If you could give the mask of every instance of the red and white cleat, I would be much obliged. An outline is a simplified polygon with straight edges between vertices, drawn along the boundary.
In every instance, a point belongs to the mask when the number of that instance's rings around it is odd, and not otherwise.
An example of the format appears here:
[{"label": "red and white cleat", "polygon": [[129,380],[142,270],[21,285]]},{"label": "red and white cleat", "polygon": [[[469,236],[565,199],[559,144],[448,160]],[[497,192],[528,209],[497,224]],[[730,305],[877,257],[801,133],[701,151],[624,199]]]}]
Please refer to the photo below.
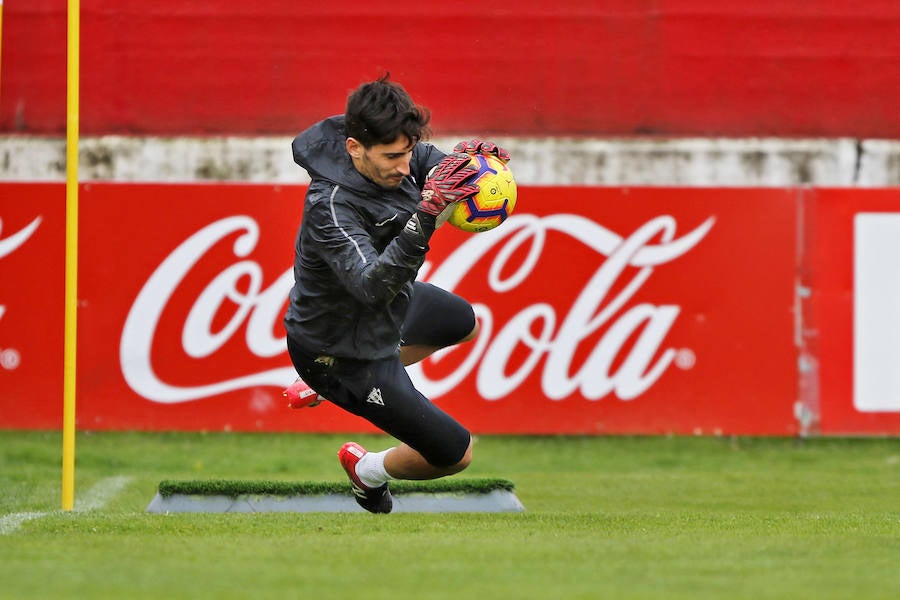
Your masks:
[{"label": "red and white cleat", "polygon": [[326,399],[319,395],[300,378],[299,378],[283,391],[283,396],[288,399],[288,407],[298,409],[306,407],[315,407]]},{"label": "red and white cleat", "polygon": [[351,489],[358,504],[367,511],[374,513],[390,513],[393,506],[393,500],[387,482],[376,488],[368,487],[361,481],[356,473],[356,465],[367,452],[363,447],[354,442],[347,442],[339,449],[338,456],[340,462],[351,482]]}]

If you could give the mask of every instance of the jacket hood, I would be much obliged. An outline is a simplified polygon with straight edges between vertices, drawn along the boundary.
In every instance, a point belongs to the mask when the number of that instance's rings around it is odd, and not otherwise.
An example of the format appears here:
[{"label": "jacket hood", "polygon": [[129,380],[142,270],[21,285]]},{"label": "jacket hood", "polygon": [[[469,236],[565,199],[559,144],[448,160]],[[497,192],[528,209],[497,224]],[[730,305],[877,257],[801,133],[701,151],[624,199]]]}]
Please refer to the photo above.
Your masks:
[{"label": "jacket hood", "polygon": [[386,193],[396,193],[403,194],[417,201],[428,172],[446,155],[429,143],[420,141],[413,149],[410,165],[410,176],[406,177],[398,190],[386,191],[362,175],[354,166],[346,147],[346,134],[344,128],[344,115],[338,115],[320,121],[301,133],[293,140],[292,147],[294,161],[308,172],[311,179],[328,181],[366,197],[381,198]]},{"label": "jacket hood", "polygon": [[377,186],[365,178],[356,170],[346,149],[346,135],[344,131],[344,115],[338,115],[319,122],[302,132],[293,140],[292,147],[294,161],[308,172],[311,179],[323,179],[364,194],[377,193]]}]

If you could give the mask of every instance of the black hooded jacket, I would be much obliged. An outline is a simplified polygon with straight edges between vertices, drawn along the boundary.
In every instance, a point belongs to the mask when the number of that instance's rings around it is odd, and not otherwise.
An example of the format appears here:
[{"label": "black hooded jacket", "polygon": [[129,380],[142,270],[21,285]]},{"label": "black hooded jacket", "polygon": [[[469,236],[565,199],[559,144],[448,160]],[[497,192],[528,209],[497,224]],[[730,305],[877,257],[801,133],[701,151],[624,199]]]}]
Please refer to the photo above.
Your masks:
[{"label": "black hooded jacket", "polygon": [[446,155],[431,145],[420,142],[413,149],[409,174],[398,189],[388,190],[379,187],[356,170],[347,151],[343,116],[335,116],[315,124],[295,138],[292,145],[294,160],[309,172],[311,183],[306,194],[302,222],[295,243],[294,284],[284,322],[288,334],[302,347],[311,353],[358,359],[380,359],[395,355],[399,350],[401,327],[411,298],[412,284],[424,259],[425,249],[413,249],[397,241],[398,236],[418,204],[426,173]]}]

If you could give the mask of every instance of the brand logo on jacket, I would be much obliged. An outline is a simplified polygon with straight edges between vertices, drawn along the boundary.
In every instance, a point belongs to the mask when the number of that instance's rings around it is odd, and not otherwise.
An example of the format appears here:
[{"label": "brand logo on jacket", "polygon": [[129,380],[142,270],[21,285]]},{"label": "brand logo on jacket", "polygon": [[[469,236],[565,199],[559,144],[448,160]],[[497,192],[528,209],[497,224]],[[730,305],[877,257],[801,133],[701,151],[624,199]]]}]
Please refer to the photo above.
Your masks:
[{"label": "brand logo on jacket", "polygon": [[393,221],[399,216],[396,212],[394,215],[389,218],[379,222],[376,222],[375,225],[376,227],[380,227],[385,225]]}]

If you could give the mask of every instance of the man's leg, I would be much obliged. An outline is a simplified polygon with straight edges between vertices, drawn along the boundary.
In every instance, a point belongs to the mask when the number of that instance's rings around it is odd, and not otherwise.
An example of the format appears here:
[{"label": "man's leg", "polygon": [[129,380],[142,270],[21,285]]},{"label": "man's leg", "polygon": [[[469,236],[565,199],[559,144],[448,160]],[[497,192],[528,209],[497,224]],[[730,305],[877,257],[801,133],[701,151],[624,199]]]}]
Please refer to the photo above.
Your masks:
[{"label": "man's leg", "polygon": [[384,458],[384,468],[387,474],[396,479],[419,480],[433,479],[455,474],[463,470],[472,462],[472,443],[471,438],[462,460],[452,465],[445,467],[438,467],[431,464],[420,454],[405,443],[391,449],[387,453]]},{"label": "man's leg", "polygon": [[[421,361],[440,349],[474,340],[479,333],[480,327],[468,302],[456,295],[426,283],[415,282],[413,300],[403,328],[404,339],[400,351],[400,360],[405,367]],[[302,378],[298,378],[283,391],[283,396],[288,399],[288,407],[293,408],[314,407],[326,399],[314,392]]]},{"label": "man's leg", "polygon": [[339,461],[350,479],[352,490],[359,504],[368,511],[376,513],[390,513],[393,506],[393,500],[388,485],[391,479],[420,480],[428,480],[455,474],[463,470],[470,464],[472,455],[472,442],[470,438],[463,458],[453,465],[441,467],[429,463],[422,455],[405,443],[381,452],[368,452],[356,442],[346,442],[338,452]]},{"label": "man's leg", "polygon": [[[374,487],[392,478],[405,479],[432,479],[460,472],[470,464],[472,457],[472,442],[470,433],[454,419],[415,389],[405,369],[397,358],[366,363],[364,370],[349,377],[344,373],[339,379],[352,393],[345,402],[339,397],[330,399],[348,410],[364,418],[401,442],[397,446],[382,452],[346,456],[347,461],[358,463],[354,468],[366,487]],[[342,364],[339,360],[336,366],[339,370]]]},{"label": "man's leg", "polygon": [[[415,282],[413,300],[403,328],[404,342],[400,351],[401,362],[405,366],[417,363],[443,348],[471,341],[478,336],[480,328],[470,304],[460,297],[430,284]],[[436,466],[430,463],[418,452],[405,442],[385,452],[383,458],[383,469],[391,478],[415,480],[433,479],[455,474],[465,469],[472,461],[472,442],[471,437],[464,455],[457,463],[446,466]]]},{"label": "man's leg", "polygon": [[[401,361],[405,367],[416,363],[426,358],[435,352],[447,346],[441,346],[422,344],[416,344],[414,345],[405,345],[401,347],[400,352]],[[471,331],[465,337],[450,345],[454,345],[471,341],[477,337],[480,327],[477,321],[476,321]]]},{"label": "man's leg", "polygon": [[467,301],[457,295],[427,283],[415,281],[412,299],[402,330],[401,360],[404,366],[416,363],[443,348],[470,341],[476,338],[479,332],[479,326],[471,306]]}]

